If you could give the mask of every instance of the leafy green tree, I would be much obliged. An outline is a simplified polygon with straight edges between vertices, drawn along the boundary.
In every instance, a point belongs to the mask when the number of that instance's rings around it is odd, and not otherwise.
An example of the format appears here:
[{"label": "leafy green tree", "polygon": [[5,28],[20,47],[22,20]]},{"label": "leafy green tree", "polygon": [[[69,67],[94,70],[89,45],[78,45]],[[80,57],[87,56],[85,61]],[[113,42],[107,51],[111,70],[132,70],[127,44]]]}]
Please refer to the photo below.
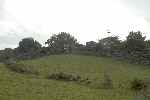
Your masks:
[{"label": "leafy green tree", "polygon": [[139,31],[137,32],[130,32],[128,36],[127,37],[127,41],[126,39],[125,43],[126,41],[125,48],[128,53],[128,59],[132,61],[130,62],[133,62],[139,64],[150,65],[150,54],[149,45],[149,41],[146,41],[145,38],[147,37],[143,36],[143,33]]},{"label": "leafy green tree", "polygon": [[4,61],[4,62],[10,59],[14,58],[14,50],[10,48],[6,48],[3,50],[1,50],[0,55],[0,61]]},{"label": "leafy green tree", "polygon": [[18,60],[23,59],[30,59],[41,56],[41,52],[40,54],[42,47],[42,45],[37,41],[32,38],[26,38],[22,39],[19,43],[19,45],[16,49],[15,47],[15,51],[16,59],[20,59]]},{"label": "leafy green tree", "polygon": [[97,43],[94,41],[88,41],[90,42],[86,42],[86,47],[87,51],[95,53],[96,51],[96,47]]},{"label": "leafy green tree", "polygon": [[37,41],[32,38],[26,38],[22,39],[19,43],[19,47],[18,48],[20,53],[27,53],[35,50],[35,51],[41,48],[42,45]]},{"label": "leafy green tree", "polygon": [[118,36],[109,36],[111,37],[107,37],[100,40],[99,41],[97,45],[97,51],[101,53],[103,55],[111,55],[111,54],[113,51],[118,49],[119,48],[120,48],[121,41],[120,41]]},{"label": "leafy green tree", "polygon": [[57,36],[55,33],[52,37],[49,38],[51,39],[46,40],[48,41],[44,43],[47,44],[51,51],[52,49],[52,52],[57,53],[65,53],[66,52],[71,53],[72,50],[77,42],[77,39],[76,39],[68,33],[64,32],[60,32]]},{"label": "leafy green tree", "polygon": [[150,40],[147,40],[146,43],[146,47],[149,48],[150,48]]},{"label": "leafy green tree", "polygon": [[146,44],[145,39],[147,37],[143,36],[143,33],[139,31],[137,32],[132,32],[134,31],[130,32],[128,36],[127,35],[126,44],[126,49],[128,52],[129,53],[134,53],[134,52],[139,50],[142,49],[146,48]]}]

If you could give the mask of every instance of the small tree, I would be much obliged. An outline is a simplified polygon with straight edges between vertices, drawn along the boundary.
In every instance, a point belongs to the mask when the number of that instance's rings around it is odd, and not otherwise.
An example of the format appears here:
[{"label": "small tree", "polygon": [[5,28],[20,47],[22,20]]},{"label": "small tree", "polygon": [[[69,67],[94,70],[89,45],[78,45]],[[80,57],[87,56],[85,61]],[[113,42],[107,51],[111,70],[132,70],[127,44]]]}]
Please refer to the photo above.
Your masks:
[{"label": "small tree", "polygon": [[104,72],[104,79],[102,84],[103,86],[103,88],[108,89],[112,89],[113,88],[113,84],[112,79],[111,79],[109,74],[106,72]]},{"label": "small tree", "polygon": [[137,32],[132,32],[134,31],[130,32],[128,36],[127,35],[126,44],[126,49],[128,52],[129,53],[133,53],[138,50],[140,49],[144,49],[146,46],[145,38],[147,38],[141,34],[143,34],[143,33],[139,31]]},{"label": "small tree", "polygon": [[26,38],[22,39],[19,43],[19,47],[15,49],[17,57],[17,58],[21,59],[19,58],[24,59],[28,59],[39,56],[39,51],[40,53],[41,47],[42,45],[37,41],[32,38]]},{"label": "small tree", "polygon": [[120,41],[118,36],[109,36],[111,37],[107,37],[100,40],[99,41],[97,45],[97,51],[98,51],[103,55],[111,55],[114,50],[118,49],[118,47],[121,43],[121,41]]},{"label": "small tree", "polygon": [[44,43],[47,44],[51,51],[55,53],[65,53],[66,52],[71,53],[72,51],[72,50],[77,42],[77,39],[76,39],[68,33],[64,32],[59,33],[58,35],[54,34],[51,38],[50,36],[50,39],[46,40],[48,41]]},{"label": "small tree", "polygon": [[150,48],[150,40],[147,40],[146,43],[146,47],[149,48]]},{"label": "small tree", "polygon": [[32,38],[26,38],[22,39],[19,43],[19,48],[18,46],[19,52],[24,53],[30,52],[30,51],[39,49],[40,47],[41,49],[41,44],[37,41]]},{"label": "small tree", "polygon": [[5,62],[3,63],[7,63],[10,59],[14,59],[15,58],[14,51],[14,50],[10,48],[6,48],[3,50],[1,50],[0,57],[0,61]]},{"label": "small tree", "polygon": [[94,53],[96,52],[96,48],[97,44],[95,41],[88,41],[90,42],[86,42],[86,47],[87,51]]},{"label": "small tree", "polygon": [[143,36],[143,32],[142,34],[139,30],[138,32],[130,32],[128,36],[127,35],[127,40],[125,42],[125,49],[128,53],[128,59],[132,60],[130,61],[135,63],[138,64],[142,64],[149,65],[150,63],[150,55],[149,42],[144,40],[146,39],[145,38],[147,37]]}]

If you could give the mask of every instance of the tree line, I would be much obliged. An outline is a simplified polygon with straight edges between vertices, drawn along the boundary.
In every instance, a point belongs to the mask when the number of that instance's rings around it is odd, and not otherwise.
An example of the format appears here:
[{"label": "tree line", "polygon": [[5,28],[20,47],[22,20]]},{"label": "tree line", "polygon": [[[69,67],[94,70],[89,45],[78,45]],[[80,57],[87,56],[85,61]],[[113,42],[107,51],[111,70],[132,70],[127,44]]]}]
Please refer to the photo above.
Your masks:
[{"label": "tree line", "polygon": [[70,34],[66,32],[61,32],[57,34],[52,35],[45,43],[46,46],[42,46],[38,41],[34,40],[34,38],[25,38],[20,41],[18,47],[14,49],[8,48],[5,49],[0,51],[0,62],[5,61],[10,59],[14,59],[18,60],[23,59],[31,59],[43,56],[46,56],[56,54],[74,54],[87,55],[100,56],[104,56],[122,59],[126,59],[130,61],[131,62],[139,64],[150,65],[150,40],[146,40],[146,38],[147,37],[143,36],[143,33],[139,31],[135,32],[133,31],[131,32],[130,32],[124,41],[120,40],[118,36],[111,36],[101,39],[97,42],[93,41],[87,41],[85,45],[78,42],[76,38]]}]

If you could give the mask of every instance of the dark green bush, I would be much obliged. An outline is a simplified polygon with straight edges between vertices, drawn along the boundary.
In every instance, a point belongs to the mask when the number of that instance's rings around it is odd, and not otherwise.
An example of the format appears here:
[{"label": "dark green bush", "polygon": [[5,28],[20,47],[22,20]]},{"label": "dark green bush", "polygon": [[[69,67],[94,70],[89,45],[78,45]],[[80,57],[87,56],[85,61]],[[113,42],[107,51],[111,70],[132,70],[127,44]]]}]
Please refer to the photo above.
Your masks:
[{"label": "dark green bush", "polygon": [[68,74],[61,72],[57,73],[54,73],[49,75],[48,78],[48,79],[52,79],[66,81],[78,81],[82,78],[81,77],[77,75],[77,76],[70,74]]},{"label": "dark green bush", "polygon": [[4,61],[3,60],[3,64],[8,65],[16,64],[16,60],[12,59],[8,59]]},{"label": "dark green bush", "polygon": [[144,90],[146,90],[148,87],[148,85],[146,81],[142,80],[136,78],[136,80],[135,78],[132,82],[131,80],[131,88],[130,86],[131,90],[138,92]]},{"label": "dark green bush", "polygon": [[76,82],[83,85],[84,83],[84,85],[88,85],[92,83],[91,79],[90,81],[89,78],[81,78],[81,76],[77,75],[70,74],[61,72],[57,73],[54,73],[49,75],[48,78],[49,79],[62,81],[71,82]]},{"label": "dark green bush", "polygon": [[6,67],[10,70],[17,73],[24,74],[33,74],[37,75],[40,73],[31,66],[25,64],[17,63],[8,63],[10,64],[6,64]]},{"label": "dark green bush", "polygon": [[109,75],[105,72],[104,74],[104,78],[102,84],[102,88],[106,89],[110,89],[113,88],[113,84],[112,80]]}]

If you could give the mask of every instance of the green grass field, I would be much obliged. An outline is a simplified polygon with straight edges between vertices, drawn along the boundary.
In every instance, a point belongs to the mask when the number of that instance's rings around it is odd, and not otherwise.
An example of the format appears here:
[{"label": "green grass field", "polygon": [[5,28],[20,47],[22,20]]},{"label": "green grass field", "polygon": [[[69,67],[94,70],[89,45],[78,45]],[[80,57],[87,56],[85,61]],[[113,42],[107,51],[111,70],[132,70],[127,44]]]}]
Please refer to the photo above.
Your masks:
[{"label": "green grass field", "polygon": [[[128,64],[127,62],[123,61],[118,61],[114,59],[89,56],[66,55],[52,55],[54,56],[45,57],[38,59],[20,62],[23,63],[33,66],[35,68],[40,72],[39,76],[31,75],[26,75],[13,72],[8,69],[2,64],[0,64],[0,100],[133,100],[134,96],[134,94],[129,88],[129,82],[136,77],[142,79],[148,79],[150,75],[150,68],[144,66]],[[73,82],[69,82],[52,80],[48,80],[46,77],[50,74],[57,72],[63,72],[80,75],[81,76],[85,78],[89,78],[92,82],[90,85],[80,84]],[[109,74],[112,79],[114,85],[114,89],[103,89],[99,88],[100,85],[103,80],[104,76],[104,72],[110,73]]]}]

